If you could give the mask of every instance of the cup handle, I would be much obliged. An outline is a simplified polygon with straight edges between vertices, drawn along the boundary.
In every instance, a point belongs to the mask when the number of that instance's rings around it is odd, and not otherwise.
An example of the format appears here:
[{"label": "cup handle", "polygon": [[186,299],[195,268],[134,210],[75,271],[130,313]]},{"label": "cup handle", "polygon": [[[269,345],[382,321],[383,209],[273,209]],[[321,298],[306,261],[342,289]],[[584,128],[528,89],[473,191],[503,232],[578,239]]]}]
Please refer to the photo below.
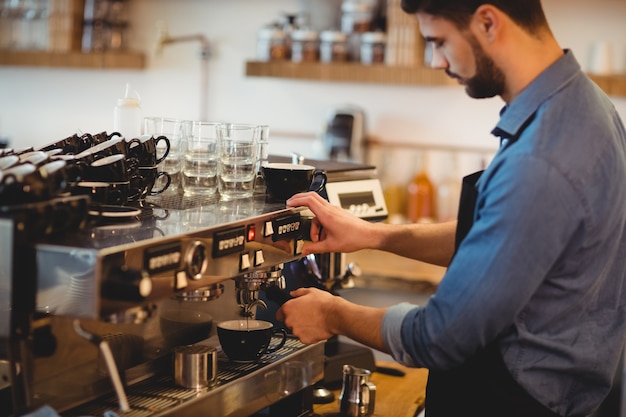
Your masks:
[{"label": "cup handle", "polygon": [[156,138],[155,139],[155,146],[162,140],[164,140],[166,144],[165,150],[163,155],[157,159],[156,163],[158,164],[164,160],[167,156],[169,154],[170,148],[170,143],[169,139],[165,136],[160,136]]},{"label": "cup handle", "polygon": [[326,173],[322,170],[316,170],[313,174],[313,179],[311,184],[309,188],[309,191],[313,191],[317,193],[320,193],[326,185],[327,179]]},{"label": "cup handle", "polygon": [[159,171],[157,174],[155,181],[164,176],[166,177],[166,184],[159,190],[151,190],[149,194],[150,195],[156,195],[161,193],[165,191],[169,186],[171,182],[171,177],[168,172],[163,171]]},{"label": "cup handle", "polygon": [[282,336],[281,340],[276,346],[272,347],[268,346],[264,353],[271,353],[275,352],[283,347],[285,343],[287,338],[287,334],[286,330],[281,328],[282,329],[274,329],[272,332],[272,336],[276,335],[281,332]]},{"label": "cup handle", "polygon": [[109,140],[116,136],[118,137],[122,137],[122,134],[119,132],[115,131],[107,135],[107,140]]},{"label": "cup handle", "polygon": [[368,405],[368,409],[365,415],[366,416],[372,415],[374,411],[375,406],[376,392],[376,386],[371,382],[366,382],[361,385],[362,393],[363,397],[366,393],[369,398]]}]

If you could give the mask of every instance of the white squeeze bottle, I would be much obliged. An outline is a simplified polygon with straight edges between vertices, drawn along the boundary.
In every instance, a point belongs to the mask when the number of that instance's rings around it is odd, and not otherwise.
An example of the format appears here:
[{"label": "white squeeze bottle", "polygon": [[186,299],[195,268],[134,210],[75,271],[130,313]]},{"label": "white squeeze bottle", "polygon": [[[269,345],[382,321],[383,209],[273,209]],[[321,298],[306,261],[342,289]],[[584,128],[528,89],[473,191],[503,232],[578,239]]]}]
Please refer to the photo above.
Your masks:
[{"label": "white squeeze bottle", "polygon": [[114,109],[114,131],[121,133],[126,139],[131,139],[139,137],[141,134],[141,128],[142,118],[139,94],[135,91],[133,92],[136,97],[130,97],[130,84],[126,83],[125,97],[117,99],[117,104]]}]

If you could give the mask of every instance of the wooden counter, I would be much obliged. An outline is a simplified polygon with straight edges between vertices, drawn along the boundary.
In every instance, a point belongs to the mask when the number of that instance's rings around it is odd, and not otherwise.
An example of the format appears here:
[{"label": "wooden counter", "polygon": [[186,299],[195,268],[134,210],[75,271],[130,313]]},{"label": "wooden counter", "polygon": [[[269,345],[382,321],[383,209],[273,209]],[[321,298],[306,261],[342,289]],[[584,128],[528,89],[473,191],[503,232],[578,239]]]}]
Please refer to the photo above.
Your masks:
[{"label": "wooden counter", "polygon": [[[392,376],[376,372],[372,373],[371,380],[376,386],[376,402],[373,417],[414,417],[420,413],[425,399],[425,390],[428,373],[426,369],[407,368],[396,363],[386,362],[377,362],[377,365],[401,370],[405,372],[406,376]],[[334,390],[335,398],[334,403],[314,405],[314,412],[322,417],[339,417],[339,398],[340,390]]]}]

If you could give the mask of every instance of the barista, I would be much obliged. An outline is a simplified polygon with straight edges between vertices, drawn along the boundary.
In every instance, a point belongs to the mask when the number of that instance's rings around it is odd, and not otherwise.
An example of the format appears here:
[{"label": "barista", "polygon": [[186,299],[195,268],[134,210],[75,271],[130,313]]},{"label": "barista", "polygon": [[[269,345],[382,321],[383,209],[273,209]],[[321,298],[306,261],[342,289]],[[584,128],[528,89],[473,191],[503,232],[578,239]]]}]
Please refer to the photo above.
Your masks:
[{"label": "barista", "polygon": [[276,315],[306,344],[341,334],[390,354],[405,365],[430,369],[425,403],[428,417],[463,415],[473,408],[483,416],[585,416],[594,411],[608,393],[623,349],[626,330],[626,140],[625,129],[610,100],[585,76],[571,51],[560,48],[547,23],[539,0],[497,0],[468,2],[464,0],[402,0],[405,12],[415,13],[431,54],[430,64],[458,80],[472,98],[501,97],[506,104],[492,134],[501,140],[501,149],[484,172],[465,177],[458,223],[396,225],[366,222],[329,203],[314,193],[297,194],[287,202],[292,206],[307,206],[316,216],[311,232],[312,242],[304,247],[303,254],[378,249],[448,267],[435,295],[423,307],[406,303],[382,309],[360,306],[311,287],[292,291],[294,298],[283,305]]}]

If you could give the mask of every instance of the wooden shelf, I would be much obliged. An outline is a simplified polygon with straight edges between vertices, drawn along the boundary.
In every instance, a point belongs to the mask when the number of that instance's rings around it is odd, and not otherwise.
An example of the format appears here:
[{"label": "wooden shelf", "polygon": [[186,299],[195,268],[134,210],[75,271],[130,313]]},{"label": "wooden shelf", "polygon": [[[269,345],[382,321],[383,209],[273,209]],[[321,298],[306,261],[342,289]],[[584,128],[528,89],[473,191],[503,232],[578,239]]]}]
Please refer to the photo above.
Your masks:
[{"label": "wooden shelf", "polygon": [[145,58],[144,54],[136,52],[83,53],[78,51],[62,52],[26,51],[0,50],[0,65],[5,66],[55,67],[60,68],[114,69],[141,69],[145,68]]},{"label": "wooden shelf", "polygon": [[[334,63],[330,64],[318,63],[296,63],[285,61],[272,61],[268,62],[254,61],[247,61],[246,66],[246,76],[281,78],[303,80],[313,80],[333,82],[351,82],[385,84],[446,86],[457,84],[442,71],[430,69],[425,67],[393,67],[382,65],[374,65],[368,66],[355,63]],[[600,75],[589,74],[590,78],[595,82],[610,96],[626,97],[626,74]]]},{"label": "wooden shelf", "polygon": [[612,96],[626,97],[626,74],[600,75],[588,74],[591,79],[602,89],[609,95]]},{"label": "wooden shelf", "polygon": [[410,85],[456,85],[456,83],[448,77],[442,71],[434,70],[424,67],[394,67],[383,65],[363,65],[356,63],[295,63],[287,61],[272,61],[268,62],[248,61],[246,65],[246,75],[251,76],[326,81]]}]

